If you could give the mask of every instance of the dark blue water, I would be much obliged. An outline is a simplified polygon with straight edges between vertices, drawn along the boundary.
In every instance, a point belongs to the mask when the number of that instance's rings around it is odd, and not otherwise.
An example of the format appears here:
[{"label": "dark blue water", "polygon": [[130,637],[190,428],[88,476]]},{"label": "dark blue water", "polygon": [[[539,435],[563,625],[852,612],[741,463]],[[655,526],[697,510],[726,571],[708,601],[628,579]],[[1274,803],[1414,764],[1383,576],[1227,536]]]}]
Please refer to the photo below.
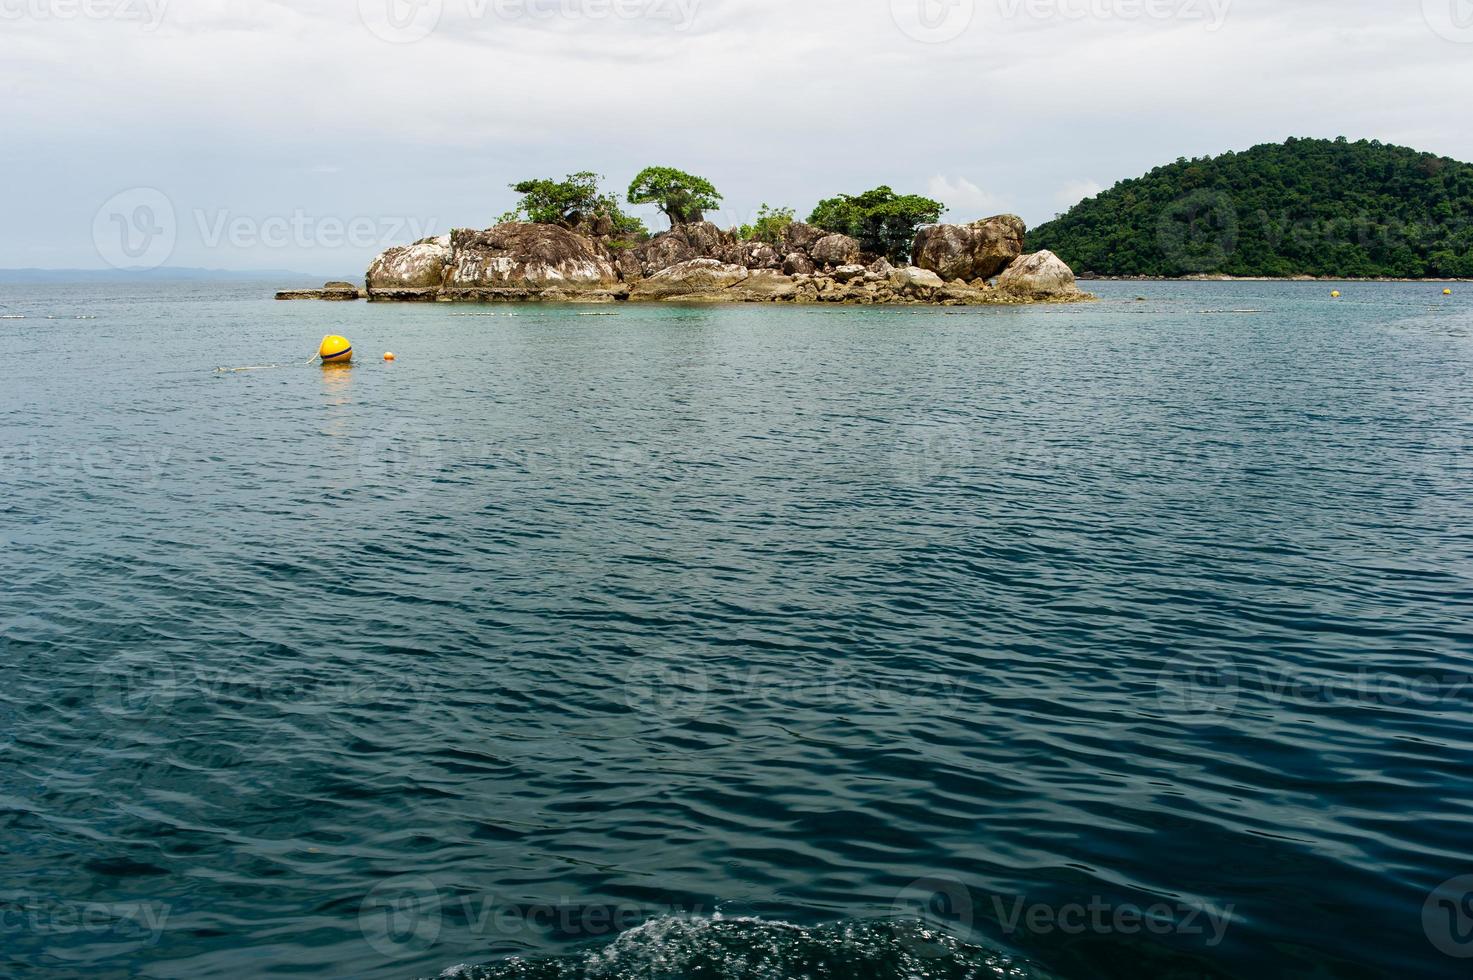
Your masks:
[{"label": "dark blue water", "polygon": [[[1101,284],[1096,306],[1022,309],[542,308],[276,304],[263,286],[7,287],[0,322],[0,975],[176,978],[429,976],[465,963],[469,977],[1425,977],[1466,975],[1473,947],[1473,518],[1473,286],[1353,285],[1334,303],[1325,284]],[[360,362],[347,371],[305,365],[325,332],[351,337]]]}]

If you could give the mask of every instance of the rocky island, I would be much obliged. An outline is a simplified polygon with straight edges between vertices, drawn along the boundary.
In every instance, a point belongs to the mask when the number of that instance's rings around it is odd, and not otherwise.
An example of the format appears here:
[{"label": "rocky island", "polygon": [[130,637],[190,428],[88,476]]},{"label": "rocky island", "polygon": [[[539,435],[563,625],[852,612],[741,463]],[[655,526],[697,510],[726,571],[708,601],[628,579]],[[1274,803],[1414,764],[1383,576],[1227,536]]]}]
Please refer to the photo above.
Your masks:
[{"label": "rocky island", "polygon": [[762,208],[754,225],[724,230],[703,217],[721,198],[705,179],[661,166],[641,172],[629,189],[629,202],[657,204],[671,222],[669,230],[650,236],[640,221],[623,213],[611,195],[599,194],[593,173],[572,174],[565,181],[535,180],[512,185],[524,197],[521,205],[485,230],[464,229],[388,249],[375,259],[366,273],[365,294],[370,302],[742,302],[979,305],[1082,302],[1094,298],[1078,289],[1072,270],[1052,252],[1025,253],[1025,223],[1014,215],[1000,215],[964,224],[939,224],[942,204],[916,195],[897,195],[887,187],[822,201],[808,221],[795,220],[791,210]]},{"label": "rocky island", "polygon": [[632,249],[614,251],[596,237],[547,224],[504,223],[485,230],[462,230],[387,250],[374,261],[365,278],[368,301],[513,302],[600,302],[629,301],[846,303],[857,304],[929,303],[947,305],[1075,302],[1092,298],[1078,289],[1072,270],[1050,252],[1023,254],[1023,222],[1014,216],[1001,216],[965,225],[938,225],[920,229],[911,265],[894,266],[887,258],[865,255],[856,239],[796,221],[786,227],[779,244],[743,240],[707,221],[677,226]]}]

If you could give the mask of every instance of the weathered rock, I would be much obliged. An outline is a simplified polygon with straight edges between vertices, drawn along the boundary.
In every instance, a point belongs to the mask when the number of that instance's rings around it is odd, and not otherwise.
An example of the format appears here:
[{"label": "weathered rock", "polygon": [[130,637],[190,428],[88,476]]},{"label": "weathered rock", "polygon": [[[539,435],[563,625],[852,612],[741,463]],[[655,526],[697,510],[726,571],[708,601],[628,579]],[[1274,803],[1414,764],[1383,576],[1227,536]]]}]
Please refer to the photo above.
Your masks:
[{"label": "weathered rock", "polygon": [[896,269],[891,275],[889,281],[895,289],[912,295],[936,290],[945,286],[945,282],[935,272],[913,266]]},{"label": "weathered rock", "polygon": [[[384,300],[609,302],[626,299],[707,302],[816,302],[854,304],[1010,304],[1077,301],[1091,298],[1079,291],[1067,266],[1047,251],[1015,260],[992,289],[983,278],[945,280],[933,270],[912,266],[897,269],[883,258],[864,266],[857,263],[859,244],[847,236],[827,234],[782,256],[769,243],[744,241],[705,222],[677,228],[636,249],[625,249],[562,227],[509,223],[482,231],[464,230],[388,250],[377,258],[367,274],[369,299]],[[359,291],[351,283],[329,283],[323,290],[283,291],[281,298],[355,298]],[[814,230],[804,225],[795,237],[802,241]],[[815,258],[823,259],[828,272],[819,272]],[[715,255],[695,255],[698,248]]]},{"label": "weathered rock", "polygon": [[800,273],[792,276],[796,291],[795,301],[801,303],[813,303],[819,300],[819,289],[817,281],[813,275]]},{"label": "weathered rock", "polygon": [[782,248],[786,253],[799,252],[806,252],[820,240],[828,236],[830,232],[802,222],[795,221],[788,224],[784,229],[782,235]]},{"label": "weathered rock", "polygon": [[918,231],[913,248],[913,264],[936,273],[946,280],[987,280],[1001,273],[1011,262],[1022,254],[1026,228],[1022,219],[1012,215],[1001,215],[964,225],[937,224],[923,227]]},{"label": "weathered rock", "polygon": [[932,302],[938,302],[944,305],[973,305],[992,302],[991,290],[985,287],[979,288],[960,282],[953,282],[936,291],[932,297]]},{"label": "weathered rock", "polygon": [[441,299],[510,299],[518,291],[555,291],[558,300],[582,293],[611,293],[619,284],[619,275],[600,247],[591,239],[555,225],[504,223],[482,231],[458,230],[451,234],[452,256]]},{"label": "weathered rock", "polygon": [[797,285],[792,278],[773,270],[755,270],[744,280],[732,287],[731,292],[740,294],[741,299],[750,302],[775,302],[792,301],[797,297],[798,291]]},{"label": "weathered rock", "polygon": [[718,253],[736,242],[736,237],[708,220],[681,225],[672,230],[683,235],[699,257],[715,257]]},{"label": "weathered rock", "polygon": [[812,260],[807,254],[800,251],[789,252],[785,258],[782,266],[784,273],[790,276],[812,274],[816,268]]},{"label": "weathered rock", "polygon": [[654,237],[648,242],[633,251],[634,258],[642,275],[650,276],[662,270],[692,259],[699,257],[688,241],[681,235],[668,232]]},{"label": "weathered rock", "polygon": [[581,233],[589,237],[598,238],[606,238],[614,234],[615,228],[612,217],[606,213],[600,212],[585,220],[577,229]]},{"label": "weathered rock", "polygon": [[856,240],[846,235],[832,234],[820,239],[811,245],[808,251],[815,264],[826,267],[836,267],[857,263],[860,257],[860,246]]},{"label": "weathered rock", "polygon": [[434,300],[443,284],[452,256],[451,235],[421,239],[410,245],[393,247],[380,254],[371,265],[366,275],[367,292],[369,299],[415,300]]},{"label": "weathered rock", "polygon": [[274,296],[278,300],[356,301],[364,295],[358,286],[351,283],[340,281],[332,281],[324,284],[321,289],[299,289],[278,291]]},{"label": "weathered rock", "polygon": [[712,222],[704,221],[679,225],[654,237],[636,250],[642,274],[649,277],[662,270],[696,258],[718,259],[727,264],[745,264],[743,251],[734,234],[721,229]]},{"label": "weathered rock", "polygon": [[753,274],[743,266],[723,263],[716,259],[696,258],[659,271],[635,284],[629,298],[638,301],[679,300],[692,301],[719,301],[732,299],[725,291],[749,278]]},{"label": "weathered rock", "polygon": [[643,277],[644,273],[639,256],[634,249],[623,249],[614,253],[613,261],[616,271],[625,282],[633,282]]},{"label": "weathered rock", "polygon": [[1074,274],[1068,265],[1049,250],[1018,257],[997,279],[996,291],[1007,296],[1035,301],[1053,301],[1086,297],[1077,287]]},{"label": "weathered rock", "polygon": [[781,261],[775,249],[763,242],[746,242],[741,249],[742,264],[751,270],[770,269],[775,270],[781,268]]}]

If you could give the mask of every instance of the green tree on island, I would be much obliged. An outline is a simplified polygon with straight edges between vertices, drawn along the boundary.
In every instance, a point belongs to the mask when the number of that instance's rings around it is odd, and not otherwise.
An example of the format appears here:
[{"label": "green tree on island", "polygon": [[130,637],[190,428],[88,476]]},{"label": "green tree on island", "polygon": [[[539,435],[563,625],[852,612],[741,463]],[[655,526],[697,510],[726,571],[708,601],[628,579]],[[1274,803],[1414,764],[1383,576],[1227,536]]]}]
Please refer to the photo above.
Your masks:
[{"label": "green tree on island", "polygon": [[598,187],[599,175],[585,171],[569,175],[563,182],[550,179],[529,179],[511,185],[512,189],[523,196],[517,207],[502,216],[500,222],[525,220],[533,223],[557,225],[565,228],[606,234],[620,240],[610,244],[627,244],[627,240],[648,237],[648,232],[641,219],[624,213],[613,195],[600,193]]},{"label": "green tree on island", "polygon": [[783,232],[795,219],[795,211],[791,208],[773,208],[765,203],[760,206],[755,223],[742,225],[738,230],[739,239],[750,241],[761,241],[771,245],[776,245],[781,241]]},{"label": "green tree on island", "polygon": [[635,177],[628,190],[628,201],[633,204],[655,204],[665,215],[673,226],[702,221],[706,210],[717,208],[723,197],[710,182],[701,177],[668,167],[648,167]]},{"label": "green tree on island", "polygon": [[859,195],[842,195],[821,201],[809,216],[808,223],[828,231],[845,234],[856,239],[865,252],[899,260],[907,260],[917,231],[920,226],[938,221],[945,208],[940,202],[918,195],[897,195],[889,186],[882,186]]}]

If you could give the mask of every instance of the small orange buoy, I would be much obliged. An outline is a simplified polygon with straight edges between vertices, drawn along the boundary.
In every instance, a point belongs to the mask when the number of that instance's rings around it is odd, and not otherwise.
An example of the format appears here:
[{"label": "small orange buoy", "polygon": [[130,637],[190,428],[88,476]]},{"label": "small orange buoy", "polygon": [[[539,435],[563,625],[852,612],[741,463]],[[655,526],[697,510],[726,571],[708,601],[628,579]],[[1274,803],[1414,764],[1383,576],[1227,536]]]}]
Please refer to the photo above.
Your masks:
[{"label": "small orange buoy", "polygon": [[391,362],[396,360],[396,355],[392,352],[386,352],[383,356],[383,360],[387,362]]},{"label": "small orange buoy", "polygon": [[318,354],[323,364],[345,364],[350,362],[352,357],[352,345],[346,338],[336,335],[329,335],[324,337],[319,348]]}]

